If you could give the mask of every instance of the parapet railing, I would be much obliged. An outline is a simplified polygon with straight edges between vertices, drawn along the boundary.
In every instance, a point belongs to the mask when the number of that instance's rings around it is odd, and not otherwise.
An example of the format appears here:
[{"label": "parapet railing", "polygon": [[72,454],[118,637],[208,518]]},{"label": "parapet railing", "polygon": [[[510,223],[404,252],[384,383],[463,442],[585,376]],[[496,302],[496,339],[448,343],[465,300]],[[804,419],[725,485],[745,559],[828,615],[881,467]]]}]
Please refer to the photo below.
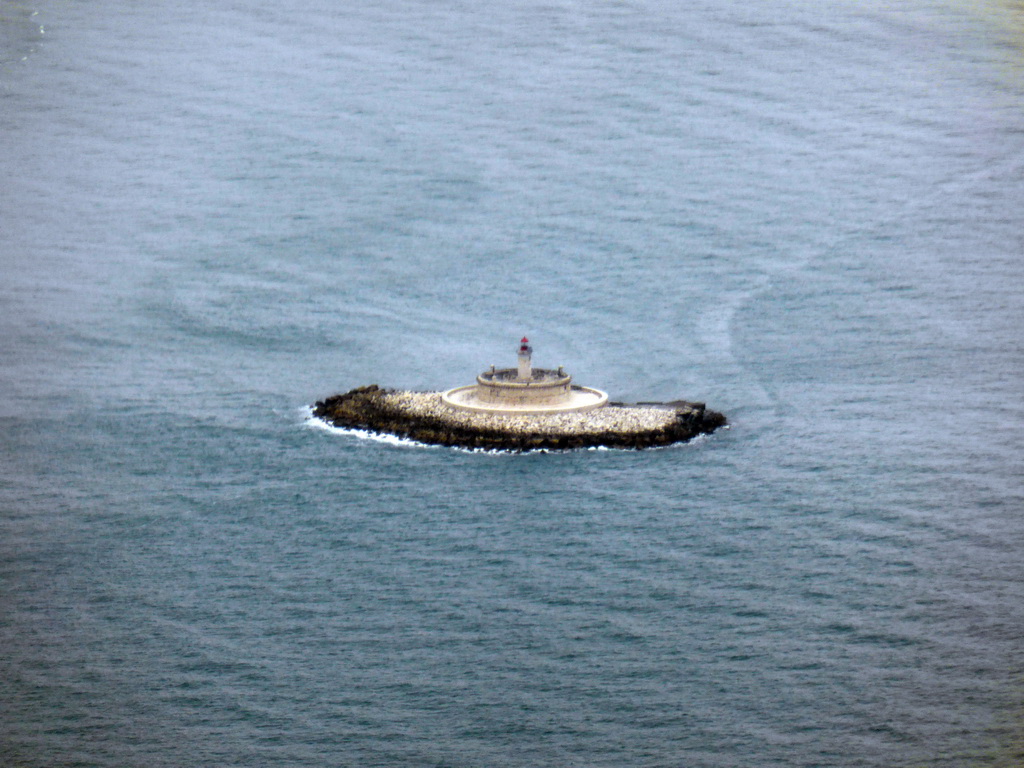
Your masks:
[{"label": "parapet railing", "polygon": [[533,369],[531,379],[527,381],[518,380],[518,369],[509,368],[486,371],[477,376],[478,383],[487,386],[514,387],[528,387],[532,385],[557,386],[568,384],[571,380],[571,376],[560,369],[556,371],[548,369]]}]

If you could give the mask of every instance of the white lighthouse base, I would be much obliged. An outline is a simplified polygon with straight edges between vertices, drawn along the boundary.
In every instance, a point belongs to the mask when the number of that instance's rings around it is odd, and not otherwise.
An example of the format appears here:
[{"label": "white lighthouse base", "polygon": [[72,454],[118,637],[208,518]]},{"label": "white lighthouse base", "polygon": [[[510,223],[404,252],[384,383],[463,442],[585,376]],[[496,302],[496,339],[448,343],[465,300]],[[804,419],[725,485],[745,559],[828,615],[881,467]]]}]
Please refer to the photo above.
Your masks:
[{"label": "white lighthouse base", "polygon": [[574,386],[555,403],[531,402],[527,400],[522,402],[507,402],[497,403],[479,398],[478,385],[468,385],[449,390],[441,394],[442,402],[455,409],[482,413],[516,415],[551,414],[587,411],[605,406],[609,396],[603,391],[587,387]]}]

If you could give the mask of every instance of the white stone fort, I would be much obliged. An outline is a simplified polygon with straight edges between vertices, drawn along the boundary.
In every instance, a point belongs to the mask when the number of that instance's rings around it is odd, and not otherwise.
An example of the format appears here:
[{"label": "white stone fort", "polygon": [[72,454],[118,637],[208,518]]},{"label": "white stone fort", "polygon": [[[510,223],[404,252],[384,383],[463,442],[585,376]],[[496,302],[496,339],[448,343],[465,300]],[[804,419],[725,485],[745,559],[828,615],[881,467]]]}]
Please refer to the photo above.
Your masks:
[{"label": "white stone fort", "polygon": [[454,409],[473,412],[514,415],[545,414],[586,411],[602,407],[608,402],[608,394],[599,390],[572,384],[572,377],[560,367],[556,370],[532,368],[532,349],[527,338],[523,337],[519,347],[517,368],[491,369],[478,375],[476,384],[458,387],[442,393],[442,402]]}]

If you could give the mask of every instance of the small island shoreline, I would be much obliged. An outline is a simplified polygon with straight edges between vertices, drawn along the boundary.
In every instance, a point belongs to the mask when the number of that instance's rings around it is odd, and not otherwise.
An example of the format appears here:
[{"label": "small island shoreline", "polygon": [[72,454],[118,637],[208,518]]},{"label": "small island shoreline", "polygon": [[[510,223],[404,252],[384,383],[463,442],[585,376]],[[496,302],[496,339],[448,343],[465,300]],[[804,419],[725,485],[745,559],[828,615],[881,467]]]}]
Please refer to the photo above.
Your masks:
[{"label": "small island shoreline", "polygon": [[599,447],[630,449],[644,449],[688,441],[701,434],[709,434],[728,423],[723,414],[707,409],[703,403],[681,401],[630,404],[611,402],[596,410],[545,414],[481,413],[455,409],[444,403],[442,393],[386,389],[376,385],[369,385],[329,397],[313,406],[313,416],[332,426],[391,435],[430,445],[439,445],[471,449],[522,452],[538,450],[568,450]]}]

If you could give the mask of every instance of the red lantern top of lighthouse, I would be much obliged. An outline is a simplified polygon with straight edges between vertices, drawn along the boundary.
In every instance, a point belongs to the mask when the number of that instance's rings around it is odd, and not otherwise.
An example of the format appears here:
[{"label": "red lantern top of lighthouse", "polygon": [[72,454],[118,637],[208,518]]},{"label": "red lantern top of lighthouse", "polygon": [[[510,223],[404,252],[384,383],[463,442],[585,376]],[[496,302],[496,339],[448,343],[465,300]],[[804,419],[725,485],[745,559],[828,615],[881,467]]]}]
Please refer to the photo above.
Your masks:
[{"label": "red lantern top of lighthouse", "polygon": [[520,350],[520,354],[528,354],[532,351],[530,347],[528,338],[524,336],[521,341]]}]

